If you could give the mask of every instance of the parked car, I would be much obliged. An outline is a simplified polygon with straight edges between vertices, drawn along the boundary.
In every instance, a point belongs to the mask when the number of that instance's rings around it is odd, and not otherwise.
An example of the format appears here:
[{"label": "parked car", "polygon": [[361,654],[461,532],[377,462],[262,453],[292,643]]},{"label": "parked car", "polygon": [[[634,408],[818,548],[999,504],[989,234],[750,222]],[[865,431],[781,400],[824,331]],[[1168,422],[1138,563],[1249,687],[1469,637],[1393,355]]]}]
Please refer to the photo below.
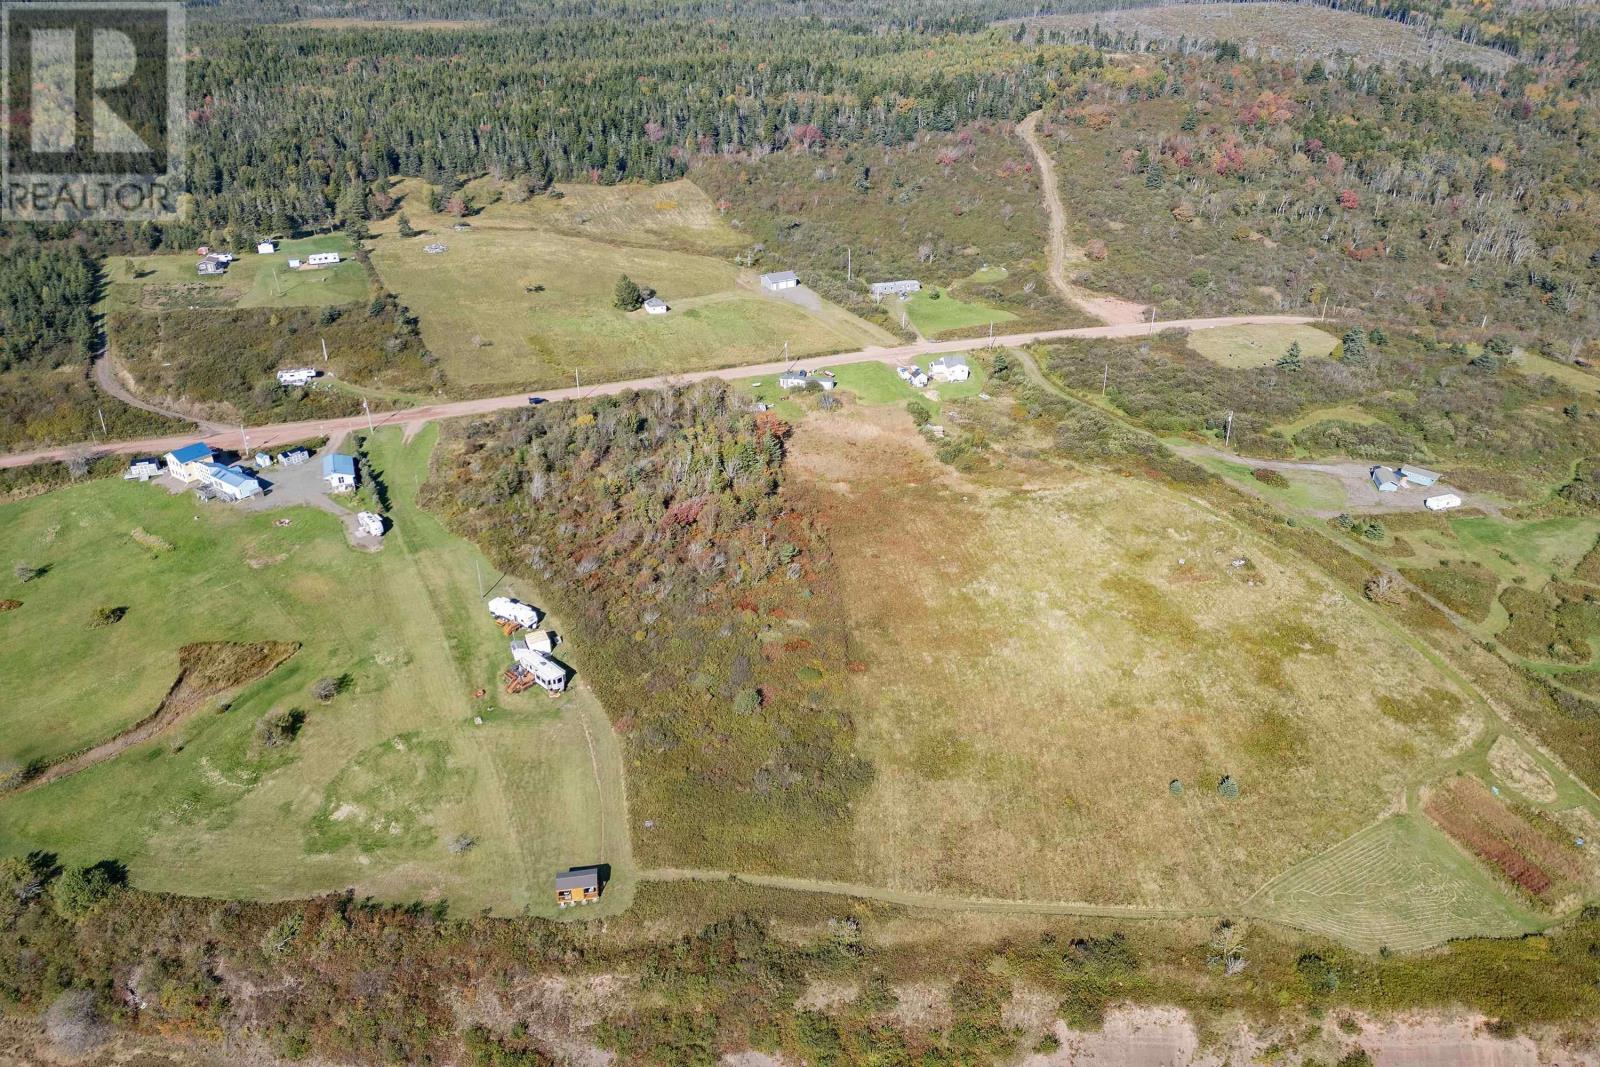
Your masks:
[{"label": "parked car", "polygon": [[538,396],[528,396],[528,405],[539,405],[547,402],[545,398]]}]

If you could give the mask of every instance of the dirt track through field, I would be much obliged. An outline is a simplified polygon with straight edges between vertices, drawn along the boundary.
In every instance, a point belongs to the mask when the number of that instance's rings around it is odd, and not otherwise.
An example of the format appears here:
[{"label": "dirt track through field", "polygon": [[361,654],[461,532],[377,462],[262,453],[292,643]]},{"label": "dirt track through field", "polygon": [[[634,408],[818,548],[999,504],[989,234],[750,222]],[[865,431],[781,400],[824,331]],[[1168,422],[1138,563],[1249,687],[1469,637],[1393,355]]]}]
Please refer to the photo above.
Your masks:
[{"label": "dirt track through field", "polygon": [[1065,210],[1054,161],[1039,138],[1038,127],[1042,112],[1035,111],[1016,126],[1016,131],[1033,154],[1039,173],[1042,192],[1049,219],[1048,275],[1052,284],[1065,299],[1089,314],[1109,324],[1138,324],[1146,321],[1149,309],[1142,305],[1114,296],[1091,292],[1072,282],[1067,275],[1067,259],[1082,260],[1082,252],[1068,242]]}]

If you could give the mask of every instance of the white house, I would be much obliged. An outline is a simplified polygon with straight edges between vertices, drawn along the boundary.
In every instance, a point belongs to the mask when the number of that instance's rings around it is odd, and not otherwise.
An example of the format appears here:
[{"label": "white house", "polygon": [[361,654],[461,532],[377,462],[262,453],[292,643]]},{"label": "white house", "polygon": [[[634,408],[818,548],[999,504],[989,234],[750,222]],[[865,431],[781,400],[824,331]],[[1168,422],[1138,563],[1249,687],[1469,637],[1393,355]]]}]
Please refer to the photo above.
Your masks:
[{"label": "white house", "polygon": [[1403,486],[1400,478],[1392,468],[1381,466],[1374,466],[1369,473],[1372,481],[1376,489],[1381,492],[1396,492]]},{"label": "white house", "polygon": [[265,255],[275,254],[276,250],[276,246],[274,242],[269,240],[258,243],[256,250],[258,254]]},{"label": "white house", "polygon": [[277,458],[278,463],[285,466],[295,466],[302,465],[310,459],[310,452],[304,448],[294,448],[280,453]]},{"label": "white house", "polygon": [[324,455],[323,468],[323,478],[331,492],[344,492],[353,491],[356,486],[356,469],[353,457],[345,454],[329,453]]},{"label": "white house", "polygon": [[971,376],[971,369],[965,356],[954,354],[939,357],[930,363],[929,372],[933,380],[944,382],[959,382],[968,380]]},{"label": "white house", "polygon": [[134,460],[122,476],[126,480],[137,480],[145,482],[159,474],[161,469],[161,461],[153,457],[145,457]]},{"label": "white house", "polygon": [[213,454],[211,449],[203,443],[197,442],[166,453],[165,462],[168,472],[177,480],[184,483],[190,483],[201,480],[206,465],[212,462]]},{"label": "white house", "polygon": [[280,370],[276,374],[278,384],[287,387],[303,387],[309,384],[320,375],[315,368],[303,367]]},{"label": "white house", "polygon": [[491,615],[497,619],[512,622],[529,629],[537,625],[541,616],[538,609],[509,597],[500,596],[488,601],[487,607]]},{"label": "white house", "polygon": [[1441,511],[1461,507],[1462,501],[1457,494],[1443,494],[1423,499],[1424,508],[1433,511]]},{"label": "white house", "polygon": [[326,252],[324,253],[312,253],[307,258],[307,265],[313,267],[336,265],[342,260],[337,252]]},{"label": "white house", "polygon": [[869,294],[875,300],[880,300],[887,295],[895,295],[903,298],[921,290],[920,280],[906,279],[901,280],[872,283],[869,287]]},{"label": "white house", "polygon": [[652,297],[644,301],[643,307],[647,314],[658,315],[667,313],[670,309],[669,305],[658,297]]},{"label": "white house", "polygon": [[916,388],[925,388],[929,383],[928,375],[916,365],[896,367],[896,373],[901,379]]},{"label": "white house", "polygon": [[805,387],[809,380],[809,373],[803,369],[794,369],[780,373],[777,380],[779,387],[786,390]]},{"label": "white house", "polygon": [[362,535],[372,537],[383,537],[385,530],[384,519],[377,513],[363,511],[357,513],[356,520],[357,531]]},{"label": "white house", "polygon": [[228,466],[213,462],[205,465],[201,479],[204,485],[212,490],[219,497],[236,502],[264,492],[260,482],[238,467]]},{"label": "white house", "polygon": [[760,276],[760,283],[763,289],[770,291],[778,291],[795,288],[799,283],[795,271],[783,271],[764,274]]}]

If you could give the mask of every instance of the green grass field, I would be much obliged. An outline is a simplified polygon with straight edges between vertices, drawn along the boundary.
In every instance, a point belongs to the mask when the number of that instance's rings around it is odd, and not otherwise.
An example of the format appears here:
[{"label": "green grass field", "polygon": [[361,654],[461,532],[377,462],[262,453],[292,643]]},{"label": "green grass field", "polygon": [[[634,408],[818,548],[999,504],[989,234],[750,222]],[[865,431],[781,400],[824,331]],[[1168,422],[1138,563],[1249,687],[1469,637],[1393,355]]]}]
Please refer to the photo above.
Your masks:
[{"label": "green grass field", "polygon": [[[626,905],[631,869],[619,753],[606,717],[581,685],[556,701],[536,692],[507,698],[497,688],[507,643],[479,603],[478,586],[498,580],[482,558],[412,503],[436,434],[431,429],[404,447],[397,431],[380,433],[371,456],[389,487],[394,527],[378,554],[348,548],[338,518],[320,510],[242,511],[115,480],[85,484],[0,508],[0,548],[50,570],[25,586],[5,574],[0,593],[24,603],[0,618],[10,688],[0,729],[6,756],[60,753],[106,736],[151,711],[173,676],[176,647],[189,640],[291,640],[303,646],[284,666],[238,693],[227,708],[199,713],[163,735],[50,785],[0,799],[0,854],[44,848],[75,864],[119,858],[140,887],[186,893],[281,898],[355,888],[391,900],[446,900],[462,910],[548,911],[553,871],[574,863],[610,862],[620,880],[604,911]],[[290,747],[267,750],[256,743],[256,725],[270,710],[304,709],[305,726]],[[347,675],[350,688],[324,706],[308,692],[316,678]],[[129,608],[120,625],[88,631],[87,613],[105,603]],[[461,834],[477,842],[457,856],[446,845]],[[172,547],[152,550],[151,535]]]},{"label": "green grass field", "polygon": [[[252,248],[239,253],[222,277],[200,277],[195,273],[196,255],[111,256],[106,263],[106,290],[102,310],[137,310],[151,312],[197,308],[231,308],[340,306],[368,300],[371,285],[367,270],[352,258],[354,247],[341,233],[280,242],[276,254],[259,256]],[[287,265],[289,258],[303,258],[315,252],[339,252],[343,258],[339,265],[313,270],[290,270]]]},{"label": "green grass field", "polygon": [[888,298],[886,302],[891,314],[902,309],[918,332],[928,337],[936,337],[943,333],[967,327],[983,326],[993,322],[997,325],[1018,318],[1014,313],[1000,309],[992,308],[975,301],[962,300],[948,290],[930,286],[916,293],[908,300],[902,302],[894,298]]},{"label": "green grass field", "polygon": [[[981,363],[968,357],[974,374],[967,382],[931,383],[928,390],[917,390],[899,378],[893,367],[875,360],[829,368],[838,380],[838,391],[852,394],[858,402],[869,405],[905,404],[909,400],[920,400],[937,416],[943,403],[976,396],[983,391],[986,376]],[[796,394],[779,388],[775,376],[736,381],[735,387],[753,398],[773,405],[780,414],[790,418],[802,417],[806,409],[805,402],[813,398],[808,394]],[[930,392],[938,399],[928,397]]]},{"label": "green grass field", "polygon": [[1189,347],[1209,360],[1223,366],[1241,368],[1272,366],[1296,342],[1300,343],[1303,359],[1327,358],[1338,342],[1333,335],[1309,325],[1285,325],[1269,324],[1220,327],[1192,331],[1187,339]]},{"label": "green grass field", "polygon": [[1315,471],[1280,471],[1289,483],[1287,488],[1266,484],[1254,478],[1252,465],[1247,462],[1238,462],[1211,455],[1201,454],[1192,457],[1192,462],[1212,471],[1281,506],[1300,511],[1320,512],[1343,508],[1348,498],[1341,483],[1331,475]]},{"label": "green grass field", "polygon": [[[686,208],[693,187],[683,183],[671,190],[645,193],[630,187],[571,196],[586,209],[568,208],[566,198],[529,205],[495,204],[470,220],[470,229],[454,231],[455,218],[430,214],[419,197],[406,200],[407,218],[428,236],[401,240],[391,224],[380,227],[371,259],[388,287],[421,317],[424,338],[452,380],[468,387],[543,387],[645,376],[776,359],[788,343],[791,356],[804,356],[894,342],[887,333],[822,300],[808,308],[761,292],[754,271],[742,271],[722,257],[702,254],[706,249],[726,246],[730,231],[715,213]],[[656,291],[673,309],[665,315],[618,311],[613,305],[614,287],[621,274]],[[443,254],[428,255],[423,248],[434,241],[448,246]]]},{"label": "green grass field", "polygon": [[1507,936],[1540,928],[1544,922],[1515,900],[1424,817],[1397,814],[1378,822],[1271,882],[1249,903],[1250,912],[1342,941],[1364,951],[1421,949],[1467,933]]}]

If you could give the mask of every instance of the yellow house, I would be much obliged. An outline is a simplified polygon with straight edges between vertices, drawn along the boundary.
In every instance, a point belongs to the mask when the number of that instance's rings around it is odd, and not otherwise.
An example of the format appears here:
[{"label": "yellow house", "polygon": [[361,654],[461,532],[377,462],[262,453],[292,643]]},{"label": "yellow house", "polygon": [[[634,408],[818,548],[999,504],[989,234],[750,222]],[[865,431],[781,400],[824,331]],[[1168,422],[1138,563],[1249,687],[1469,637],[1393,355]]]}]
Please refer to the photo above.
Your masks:
[{"label": "yellow house", "polygon": [[201,480],[213,458],[212,450],[203,443],[197,442],[167,453],[165,459],[167,470],[176,479],[186,484]]}]

